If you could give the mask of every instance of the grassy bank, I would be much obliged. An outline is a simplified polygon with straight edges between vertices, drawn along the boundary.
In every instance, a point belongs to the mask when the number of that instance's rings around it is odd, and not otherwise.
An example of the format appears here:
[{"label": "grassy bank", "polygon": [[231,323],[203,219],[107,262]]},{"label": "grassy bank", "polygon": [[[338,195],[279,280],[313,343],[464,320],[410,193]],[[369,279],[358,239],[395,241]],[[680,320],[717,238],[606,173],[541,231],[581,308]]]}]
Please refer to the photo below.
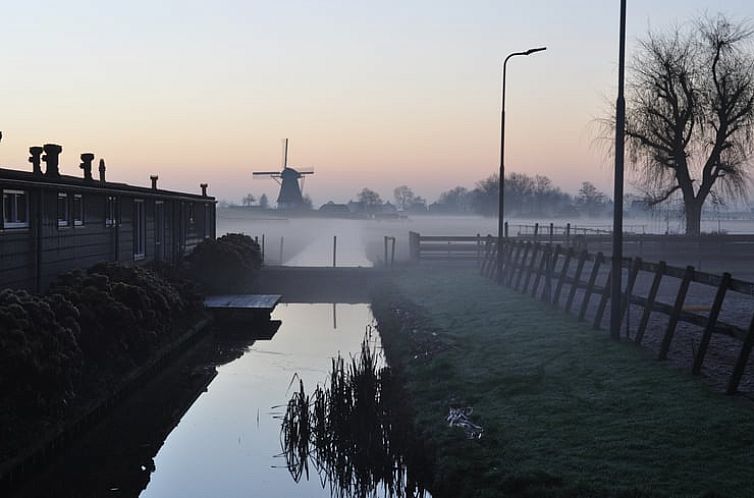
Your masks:
[{"label": "grassy bank", "polygon": [[[401,369],[416,410],[416,426],[427,435],[436,452],[435,496],[632,496],[754,496],[754,410],[748,405],[712,392],[685,372],[671,370],[630,345],[617,343],[561,312],[482,279],[471,272],[432,272],[425,269],[396,276],[394,287],[375,294],[372,306],[392,362]],[[447,427],[445,419],[450,406],[473,407],[472,421],[485,427],[483,437],[469,441],[460,429]]]}]

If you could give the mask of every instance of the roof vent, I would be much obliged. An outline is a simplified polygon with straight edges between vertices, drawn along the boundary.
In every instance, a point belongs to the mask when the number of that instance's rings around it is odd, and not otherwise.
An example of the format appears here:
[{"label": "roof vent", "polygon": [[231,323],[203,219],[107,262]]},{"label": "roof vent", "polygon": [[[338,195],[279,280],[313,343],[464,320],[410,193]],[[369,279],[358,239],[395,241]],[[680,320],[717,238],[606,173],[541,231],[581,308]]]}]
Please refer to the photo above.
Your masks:
[{"label": "roof vent", "polygon": [[43,148],[45,155],[41,158],[46,164],[46,170],[45,175],[49,177],[60,177],[59,168],[59,156],[62,152],[62,146],[55,144],[45,144]]},{"label": "roof vent", "polygon": [[82,153],[80,157],[82,162],[80,166],[84,173],[84,179],[88,181],[93,181],[92,172],[92,163],[94,159],[94,153]]},{"label": "roof vent", "polygon": [[41,166],[41,155],[43,151],[43,147],[39,146],[33,146],[29,148],[30,155],[29,160],[33,167],[33,173],[36,175],[42,175]]},{"label": "roof vent", "polygon": [[107,182],[106,181],[106,167],[104,159],[100,159],[99,164],[99,181],[103,183]]},{"label": "roof vent", "polygon": [[208,184],[206,183],[201,183],[200,186],[202,190],[202,195],[203,197],[207,197],[207,190]]},{"label": "roof vent", "polygon": [[153,190],[157,190],[157,187],[158,175],[151,175],[150,177],[152,188]]}]

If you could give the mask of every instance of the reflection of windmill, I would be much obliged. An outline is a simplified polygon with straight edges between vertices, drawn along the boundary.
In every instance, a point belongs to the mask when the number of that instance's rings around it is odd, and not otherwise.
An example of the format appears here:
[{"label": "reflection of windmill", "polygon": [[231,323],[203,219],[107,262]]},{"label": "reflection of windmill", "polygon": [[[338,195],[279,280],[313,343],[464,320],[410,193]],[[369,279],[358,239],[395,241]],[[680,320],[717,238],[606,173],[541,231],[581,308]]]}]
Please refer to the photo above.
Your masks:
[{"label": "reflection of windmill", "polygon": [[283,167],[282,171],[263,171],[253,172],[253,176],[264,176],[274,178],[280,185],[280,191],[277,200],[277,205],[279,209],[297,209],[303,207],[303,201],[301,189],[298,180],[303,179],[305,175],[313,174],[314,170],[306,171],[300,171],[287,166],[288,146],[288,138],[284,140],[284,154]]}]

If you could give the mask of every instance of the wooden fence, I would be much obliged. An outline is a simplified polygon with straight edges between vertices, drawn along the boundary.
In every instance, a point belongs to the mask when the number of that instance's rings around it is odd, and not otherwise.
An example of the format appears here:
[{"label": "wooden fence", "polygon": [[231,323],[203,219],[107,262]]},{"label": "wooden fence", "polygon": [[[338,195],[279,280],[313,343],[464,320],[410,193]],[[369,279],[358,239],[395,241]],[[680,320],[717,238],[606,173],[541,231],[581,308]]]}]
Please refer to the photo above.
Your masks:
[{"label": "wooden fence", "polygon": [[[624,233],[624,255],[655,260],[669,260],[677,265],[694,264],[698,270],[707,265],[718,266],[722,263],[729,267],[732,261],[746,266],[754,253],[754,235],[735,235],[705,234],[700,236]],[[604,230],[574,227],[569,224],[563,227],[532,225],[505,225],[509,240],[526,241],[572,248],[576,251],[602,252],[609,254],[613,236]],[[472,262],[479,264],[484,255],[485,237],[478,234],[474,236],[428,236],[413,232],[409,233],[410,259],[415,262],[431,260],[431,261]]]},{"label": "wooden fence", "polygon": [[[628,273],[622,296],[621,324],[623,324],[629,304],[638,305],[642,311],[637,331],[632,339],[637,345],[642,343],[652,313],[660,313],[668,316],[658,355],[659,360],[666,360],[679,322],[684,322],[703,328],[698,347],[694,353],[691,369],[693,374],[699,374],[714,334],[722,334],[740,340],[742,344],[727,382],[727,393],[732,394],[736,392],[746,367],[754,342],[754,316],[747,327],[720,321],[720,313],[727,296],[735,293],[748,299],[754,296],[754,283],[735,279],[728,273],[717,275],[697,271],[691,266],[684,268],[669,266],[664,262],[652,263],[636,258],[624,258],[622,266]],[[511,288],[554,305],[563,307],[567,312],[576,314],[580,320],[586,320],[592,299],[597,306],[592,315],[594,329],[601,327],[610,298],[610,259],[601,252],[596,253],[537,242],[509,240],[503,244],[499,262],[496,240],[489,235],[485,240],[479,267],[481,274]],[[706,316],[683,307],[691,283],[715,288],[714,298]],[[658,292],[663,281],[670,278],[676,279],[679,283],[673,304],[668,304],[658,301]],[[651,284],[645,296],[634,290],[641,272],[651,277]],[[752,312],[751,303],[743,307],[748,314]],[[582,299],[577,303],[577,290]]]}]

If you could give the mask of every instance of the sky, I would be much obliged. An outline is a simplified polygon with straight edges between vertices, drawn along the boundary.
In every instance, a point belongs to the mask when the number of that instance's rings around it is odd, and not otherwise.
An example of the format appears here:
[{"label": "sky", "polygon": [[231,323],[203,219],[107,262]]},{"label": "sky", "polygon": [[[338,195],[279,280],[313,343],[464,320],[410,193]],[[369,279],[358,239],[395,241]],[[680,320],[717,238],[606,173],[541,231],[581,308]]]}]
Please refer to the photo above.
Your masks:
[{"label": "sky", "polygon": [[[159,174],[161,187],[199,193],[199,183],[209,183],[209,194],[236,203],[247,193],[277,197],[277,185],[271,180],[252,179],[251,171],[275,169],[282,164],[281,138],[289,138],[289,165],[315,169],[303,188],[316,205],[332,200],[344,203],[366,186],[391,200],[394,187],[405,184],[430,201],[457,184],[470,188],[479,180],[497,171],[499,158],[501,65],[507,53],[545,45],[548,51],[509,61],[506,114],[506,171],[546,175],[565,191],[574,193],[584,180],[611,192],[612,160],[597,141],[596,119],[609,115],[616,97],[619,1],[589,0],[341,1],[95,1],[37,2],[4,2],[0,11],[0,105],[0,166],[29,170],[27,147],[52,142],[62,144],[61,172],[79,176],[79,153],[91,151],[108,163],[108,179],[148,186],[150,174]],[[628,0],[628,58],[648,29],[666,30],[702,15],[722,12],[736,20],[754,20],[754,3],[749,0],[704,1],[700,0]]]}]

